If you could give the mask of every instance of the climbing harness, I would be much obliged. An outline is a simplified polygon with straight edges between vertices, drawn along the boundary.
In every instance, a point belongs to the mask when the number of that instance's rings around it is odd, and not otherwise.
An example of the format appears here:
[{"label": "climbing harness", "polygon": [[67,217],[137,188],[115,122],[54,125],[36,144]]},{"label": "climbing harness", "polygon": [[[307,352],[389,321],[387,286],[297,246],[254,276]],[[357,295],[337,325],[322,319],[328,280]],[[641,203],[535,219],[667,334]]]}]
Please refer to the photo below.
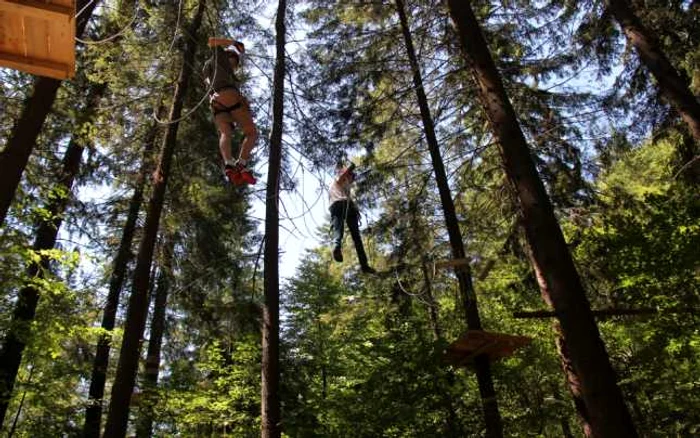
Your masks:
[{"label": "climbing harness", "polygon": [[[212,110],[215,117],[219,114],[224,113],[229,113],[235,111],[244,107],[244,100],[242,99],[238,102],[232,105],[226,106],[217,101],[213,94],[210,99],[210,106]],[[235,88],[233,87],[227,87],[230,88]]]}]

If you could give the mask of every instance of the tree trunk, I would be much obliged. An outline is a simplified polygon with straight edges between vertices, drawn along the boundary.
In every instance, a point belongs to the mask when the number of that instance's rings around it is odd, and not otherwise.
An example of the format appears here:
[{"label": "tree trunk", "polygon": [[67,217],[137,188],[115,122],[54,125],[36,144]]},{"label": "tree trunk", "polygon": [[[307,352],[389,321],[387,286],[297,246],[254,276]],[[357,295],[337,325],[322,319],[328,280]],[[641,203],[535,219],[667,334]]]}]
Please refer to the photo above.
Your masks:
[{"label": "tree trunk", "polygon": [[[27,392],[27,388],[23,392],[19,405],[15,414],[13,422],[8,434],[7,438],[12,438],[16,432],[18,423],[23,409],[26,398]],[[31,367],[27,380],[25,384],[28,386],[31,382],[33,375],[34,370],[34,366]]]},{"label": "tree trunk", "polygon": [[[34,82],[32,94],[27,98],[20,117],[13,128],[5,148],[0,154],[0,206],[0,226],[4,223],[6,216],[14,197],[24,171],[46,118],[55,100],[61,81],[44,77],[37,77]],[[88,21],[100,0],[77,0],[77,11],[82,11],[76,22],[76,37],[80,38],[83,34]]]},{"label": "tree trunk", "polygon": [[166,132],[159,160],[157,174],[149,204],[143,235],[139,248],[133,281],[133,288],[129,301],[117,371],[111,394],[109,411],[104,434],[105,438],[125,437],[129,413],[129,405],[134,386],[140,353],[141,343],[148,307],[148,294],[151,264],[162,211],[172,158],[176,144],[178,128],[184,102],[193,70],[197,42],[196,38],[204,12],[205,0],[200,0],[192,24],[188,30],[190,37],[187,42],[182,65],[175,90]]},{"label": "tree trunk", "polygon": [[424,283],[424,292],[429,309],[429,315],[431,327],[435,341],[443,339],[442,329],[439,323],[437,304],[432,293],[432,286],[428,266],[425,262],[421,265]]},{"label": "tree trunk", "polygon": [[[24,349],[31,337],[31,324],[34,319],[41,289],[29,283],[20,290],[10,326],[3,343],[0,353],[0,429],[3,424]],[[65,190],[65,194],[51,199],[47,206],[51,219],[42,222],[38,225],[33,250],[38,251],[53,249],[55,245],[65,210],[69,202],[73,183],[79,171],[83,152],[86,146],[83,138],[75,134],[71,139],[62,160],[62,169],[57,185],[58,190]],[[91,121],[100,100],[107,88],[105,84],[91,86],[85,107],[77,123],[79,127]],[[28,265],[26,275],[28,279],[44,278],[50,267],[50,259],[42,256],[39,262]]]},{"label": "tree trunk", "polygon": [[[439,341],[443,340],[442,329],[439,322],[438,313],[438,305],[433,295],[429,269],[427,263],[423,262],[421,266],[424,283],[424,293],[426,302],[429,308],[429,318],[434,340]],[[453,437],[459,437],[464,435],[459,424],[452,397],[446,393],[441,394],[446,413],[445,422],[446,436]],[[452,386],[455,380],[455,376],[452,370],[448,370],[446,374],[448,385]],[[440,388],[440,378],[436,375],[434,380],[436,387]]]},{"label": "tree trunk", "polygon": [[109,288],[101,326],[106,332],[99,338],[93,365],[88,404],[83,432],[84,438],[99,438],[105,384],[111,346],[111,332],[114,328],[120,296],[126,274],[127,266],[131,258],[131,248],[143,197],[148,170],[151,161],[150,156],[153,151],[158,131],[158,125],[154,123],[147,136],[144,147],[141,165],[136,186],[130,202],[126,220],[110,277]]},{"label": "tree trunk", "polygon": [[136,438],[150,438],[152,433],[154,408],[157,403],[157,387],[161,354],[162,339],[165,329],[165,322],[167,298],[170,286],[169,279],[172,274],[172,264],[173,242],[167,238],[163,250],[163,261],[157,283],[154,304],[146,363],[144,375],[143,401],[140,411],[140,416],[136,430]]},{"label": "tree trunk", "polygon": [[540,272],[547,287],[542,290],[543,298],[553,306],[565,337],[574,370],[581,380],[582,395],[590,414],[591,426],[596,437],[635,437],[637,434],[616,381],[616,377],[593,317],[589,303],[553,210],[552,205],[538,174],[525,139],[470,4],[459,0],[448,0],[451,15],[457,29],[467,64],[472,68],[482,104],[498,142],[506,173],[517,194],[527,238],[531,249],[536,271]]},{"label": "tree trunk", "polygon": [[592,430],[589,419],[589,415],[585,404],[581,394],[581,383],[573,368],[570,357],[560,325],[555,322],[554,329],[557,334],[556,343],[557,350],[559,354],[561,364],[569,390],[572,396],[577,414],[585,437],[590,438],[594,436]]},{"label": "tree trunk", "polygon": [[[416,92],[423,124],[435,174],[452,251],[452,258],[457,259],[465,259],[465,251],[457,217],[435,132],[434,123],[429,108],[423,85],[420,69],[415,52],[405,12],[404,0],[396,0],[396,6],[413,75],[413,81]],[[475,359],[475,366],[485,422],[487,437],[503,437],[502,423],[500,415],[488,357],[481,355]],[[468,266],[455,267],[455,273],[457,277],[467,325],[470,330],[481,330],[482,328],[472,281],[471,272]]]},{"label": "tree trunk", "polygon": [[267,190],[264,262],[264,296],[262,340],[261,438],[277,438],[281,437],[280,416],[279,381],[279,231],[279,185],[282,151],[285,59],[286,30],[285,19],[287,6],[285,0],[279,0],[275,27],[276,35],[276,61],[273,82],[273,116],[269,158]]},{"label": "tree trunk", "polygon": [[625,33],[629,41],[635,48],[643,64],[652,74],[657,81],[662,95],[676,110],[688,126],[691,133],[699,145],[700,143],[700,104],[690,90],[687,84],[673,66],[660,47],[652,31],[646,28],[634,13],[627,1],[623,0],[605,0],[611,12]]},{"label": "tree trunk", "polygon": [[[581,391],[581,382],[574,369],[561,327],[558,322],[554,322],[553,328],[557,336],[555,342],[561,365],[567,385],[574,402],[574,404],[584,436],[590,438],[594,436],[591,427],[588,413]],[[538,268],[531,253],[528,256],[534,268],[534,272],[536,280],[542,292],[543,296],[547,297],[551,294],[544,275]],[[561,422],[565,422],[564,418]],[[568,422],[566,424],[568,428]]]}]

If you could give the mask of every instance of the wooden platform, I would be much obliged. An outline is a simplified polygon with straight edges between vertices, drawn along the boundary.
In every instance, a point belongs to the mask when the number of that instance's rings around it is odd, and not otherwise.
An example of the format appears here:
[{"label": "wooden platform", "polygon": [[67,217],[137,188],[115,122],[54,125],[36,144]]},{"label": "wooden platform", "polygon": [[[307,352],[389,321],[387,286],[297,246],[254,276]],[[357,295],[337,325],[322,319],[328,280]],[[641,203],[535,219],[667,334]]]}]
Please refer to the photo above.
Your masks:
[{"label": "wooden platform", "polygon": [[464,258],[460,259],[451,259],[439,261],[436,261],[434,264],[436,270],[441,269],[455,268],[456,269],[465,269],[469,267],[470,261],[471,260]]},{"label": "wooden platform", "polygon": [[467,366],[473,363],[474,358],[479,355],[484,354],[488,356],[490,361],[494,361],[511,355],[519,348],[531,343],[531,338],[521,336],[475,330],[470,330],[462,335],[459,339],[451,344],[447,349],[445,357],[446,361],[455,366]]},{"label": "wooden platform", "polygon": [[75,71],[75,0],[0,0],[0,67],[7,67],[33,74],[60,79],[73,78]]}]

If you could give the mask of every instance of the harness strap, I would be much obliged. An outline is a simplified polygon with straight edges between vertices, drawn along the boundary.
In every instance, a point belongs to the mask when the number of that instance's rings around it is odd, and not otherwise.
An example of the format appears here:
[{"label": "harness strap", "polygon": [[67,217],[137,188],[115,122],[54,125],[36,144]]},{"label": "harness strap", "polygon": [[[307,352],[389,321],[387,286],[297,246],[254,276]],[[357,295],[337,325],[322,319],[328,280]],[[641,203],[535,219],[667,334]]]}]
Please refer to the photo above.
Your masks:
[{"label": "harness strap", "polygon": [[215,100],[211,101],[211,106],[215,116],[221,113],[229,113],[243,107],[243,99],[235,104],[229,106],[225,106],[219,102]]},{"label": "harness strap", "polygon": [[232,89],[238,91],[239,91],[239,89],[236,85],[228,84],[230,85],[225,85],[214,89],[214,92],[217,93],[224,90],[228,89]]}]

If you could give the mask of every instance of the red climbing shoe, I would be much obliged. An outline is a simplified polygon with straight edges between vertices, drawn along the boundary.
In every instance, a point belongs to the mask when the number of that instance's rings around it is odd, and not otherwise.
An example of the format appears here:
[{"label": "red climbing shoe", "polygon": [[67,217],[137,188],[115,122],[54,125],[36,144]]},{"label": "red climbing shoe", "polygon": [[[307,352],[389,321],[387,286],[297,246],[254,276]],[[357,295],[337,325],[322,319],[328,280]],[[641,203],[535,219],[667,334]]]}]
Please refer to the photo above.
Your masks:
[{"label": "red climbing shoe", "polygon": [[241,173],[234,166],[227,164],[225,167],[224,171],[226,176],[229,181],[230,182],[235,185],[239,185],[242,184],[241,177]]},{"label": "red climbing shoe", "polygon": [[238,173],[239,184],[248,184],[253,185],[256,183],[256,179],[253,175],[251,171],[244,166],[240,165],[241,167]]},{"label": "red climbing shoe", "polygon": [[236,163],[235,165],[225,165],[225,173],[227,178],[232,184],[237,185],[241,185],[248,184],[252,185],[256,183],[256,180],[251,171],[244,166],[244,165],[240,163]]}]

